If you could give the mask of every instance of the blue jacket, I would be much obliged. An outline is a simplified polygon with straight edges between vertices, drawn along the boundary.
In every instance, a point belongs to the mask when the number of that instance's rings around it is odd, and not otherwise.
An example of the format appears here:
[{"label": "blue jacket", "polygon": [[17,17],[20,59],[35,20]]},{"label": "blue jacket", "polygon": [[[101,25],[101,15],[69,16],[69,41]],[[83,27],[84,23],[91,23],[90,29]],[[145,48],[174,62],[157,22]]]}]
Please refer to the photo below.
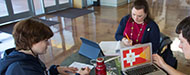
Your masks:
[{"label": "blue jacket", "polygon": [[[0,61],[0,75],[43,75],[47,74],[46,68],[44,63],[43,62],[42,63],[40,59],[31,55],[20,52],[19,53],[16,49],[15,51],[15,48],[10,49],[5,51],[5,55],[4,58],[3,57]],[[49,70],[49,73],[52,75],[57,75],[58,73],[57,68],[56,70],[56,65],[52,65]]]},{"label": "blue jacket", "polygon": [[[141,43],[144,44],[142,43],[146,43],[151,42],[152,44],[153,53],[157,53],[158,49],[159,49],[160,43],[159,44],[160,40],[160,31],[158,26],[152,19],[148,24],[147,22],[146,30],[144,32]],[[126,24],[130,16],[131,15],[126,15],[128,16],[124,16],[120,22],[120,23],[115,34],[115,38],[117,41],[122,40],[123,36],[124,38],[123,33],[125,29],[126,25]]]}]

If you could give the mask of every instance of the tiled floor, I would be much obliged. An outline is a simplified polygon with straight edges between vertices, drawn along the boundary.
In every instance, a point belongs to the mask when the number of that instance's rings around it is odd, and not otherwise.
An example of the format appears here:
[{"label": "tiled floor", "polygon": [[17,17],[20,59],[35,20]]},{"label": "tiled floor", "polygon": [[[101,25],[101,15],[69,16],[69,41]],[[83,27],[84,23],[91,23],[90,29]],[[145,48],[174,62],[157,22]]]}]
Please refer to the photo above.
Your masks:
[{"label": "tiled floor", "polygon": [[[59,64],[68,56],[79,49],[81,44],[80,37],[84,37],[90,40],[98,42],[103,41],[108,41],[115,40],[114,37],[115,32],[122,17],[131,12],[130,11],[131,4],[126,4],[118,7],[98,6],[92,7],[87,8],[90,10],[95,10],[95,12],[82,16],[73,19],[56,16],[48,15],[41,16],[41,18],[60,22],[61,23],[50,27],[54,31],[54,35],[51,40],[51,44],[48,50],[47,54],[46,54],[42,56],[41,57],[47,65],[48,66],[50,66],[50,64]],[[148,0],[151,11],[152,16],[156,22],[159,26],[161,32],[167,35],[171,38],[173,42],[171,46],[173,52],[176,57],[177,57],[178,61],[178,70],[187,74],[190,74],[189,63],[185,59],[181,51],[182,50],[178,48],[179,41],[175,32],[175,28],[178,23],[185,17],[190,15],[190,1],[188,0]]]}]

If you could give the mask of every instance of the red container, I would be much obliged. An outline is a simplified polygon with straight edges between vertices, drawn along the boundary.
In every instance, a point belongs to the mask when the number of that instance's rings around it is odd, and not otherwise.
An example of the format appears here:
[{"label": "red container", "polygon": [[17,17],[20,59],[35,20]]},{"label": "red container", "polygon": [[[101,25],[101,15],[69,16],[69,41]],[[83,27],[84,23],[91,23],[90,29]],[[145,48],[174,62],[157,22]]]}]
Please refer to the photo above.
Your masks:
[{"label": "red container", "polygon": [[96,75],[106,75],[106,67],[104,63],[104,58],[100,57],[96,59],[96,68],[95,69]]}]

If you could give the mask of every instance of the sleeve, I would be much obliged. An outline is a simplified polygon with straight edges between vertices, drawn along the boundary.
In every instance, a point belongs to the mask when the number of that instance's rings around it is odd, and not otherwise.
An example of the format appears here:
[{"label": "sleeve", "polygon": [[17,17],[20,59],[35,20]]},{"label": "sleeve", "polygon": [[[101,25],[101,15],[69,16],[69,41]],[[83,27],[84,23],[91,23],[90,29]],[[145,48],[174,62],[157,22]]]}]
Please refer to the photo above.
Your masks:
[{"label": "sleeve", "polygon": [[81,75],[79,73],[75,73],[75,75]]},{"label": "sleeve", "polygon": [[152,29],[150,33],[150,41],[152,44],[153,53],[157,53],[160,45],[160,31],[158,26],[154,21],[151,27],[153,27],[150,29]]},{"label": "sleeve", "polygon": [[50,75],[58,75],[59,73],[57,69],[57,67],[60,65],[52,65],[49,69],[49,71]]},{"label": "sleeve", "polygon": [[122,40],[123,36],[123,34],[127,21],[129,17],[129,15],[124,17],[121,19],[121,20],[119,25],[115,34],[115,38],[117,41]]},{"label": "sleeve", "polygon": [[[60,65],[52,65],[49,70],[50,75],[58,75],[59,73],[57,69],[57,67]],[[75,73],[75,75],[81,75],[79,73]]]}]

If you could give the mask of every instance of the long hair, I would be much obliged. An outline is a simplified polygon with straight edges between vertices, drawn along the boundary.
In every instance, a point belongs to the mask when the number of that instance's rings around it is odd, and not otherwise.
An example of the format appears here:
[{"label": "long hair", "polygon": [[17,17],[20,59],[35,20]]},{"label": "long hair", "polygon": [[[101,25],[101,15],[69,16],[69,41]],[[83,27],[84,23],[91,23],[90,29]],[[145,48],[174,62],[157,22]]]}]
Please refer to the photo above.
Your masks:
[{"label": "long hair", "polygon": [[[151,20],[152,20],[150,13],[148,4],[146,0],[135,0],[135,1],[132,6],[131,10],[134,8],[138,10],[141,9],[145,10],[144,11],[147,15],[145,19],[143,20],[147,23]],[[134,20],[132,19],[131,19],[132,21]]]}]

